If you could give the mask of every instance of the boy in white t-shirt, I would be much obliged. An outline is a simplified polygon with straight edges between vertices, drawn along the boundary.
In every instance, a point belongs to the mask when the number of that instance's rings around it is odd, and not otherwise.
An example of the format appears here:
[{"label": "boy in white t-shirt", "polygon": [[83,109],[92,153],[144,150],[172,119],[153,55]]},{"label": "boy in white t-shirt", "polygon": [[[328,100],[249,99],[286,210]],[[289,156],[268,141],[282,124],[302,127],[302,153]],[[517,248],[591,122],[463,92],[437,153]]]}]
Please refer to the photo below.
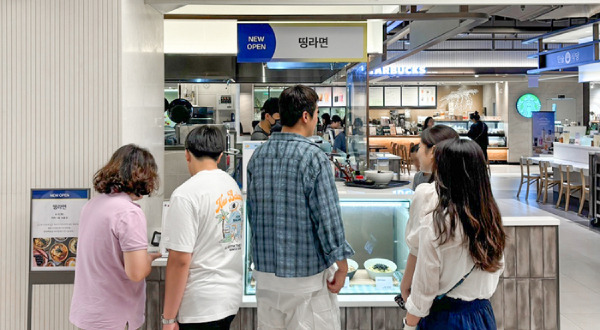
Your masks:
[{"label": "boy in white t-shirt", "polygon": [[176,189],[172,194],[162,237],[165,247],[170,250],[166,271],[164,310],[162,317],[163,329],[228,329],[241,304],[242,296],[242,284],[243,202],[241,193],[235,180],[216,166],[224,150],[223,136],[216,128],[209,126],[202,126],[190,131],[185,143],[185,155],[190,173],[192,177]]}]

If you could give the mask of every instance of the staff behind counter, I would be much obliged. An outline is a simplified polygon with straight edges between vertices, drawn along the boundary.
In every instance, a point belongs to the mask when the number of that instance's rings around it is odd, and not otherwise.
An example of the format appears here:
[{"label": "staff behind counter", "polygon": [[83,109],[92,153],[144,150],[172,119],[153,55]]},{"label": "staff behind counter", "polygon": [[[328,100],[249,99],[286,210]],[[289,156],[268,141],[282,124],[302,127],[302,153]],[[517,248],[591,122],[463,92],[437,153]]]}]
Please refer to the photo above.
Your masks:
[{"label": "staff behind counter", "polygon": [[279,102],[279,98],[268,98],[265,102],[262,108],[261,116],[261,120],[255,127],[253,132],[251,136],[251,140],[256,141],[267,140],[272,133],[281,131],[282,127],[280,123]]}]

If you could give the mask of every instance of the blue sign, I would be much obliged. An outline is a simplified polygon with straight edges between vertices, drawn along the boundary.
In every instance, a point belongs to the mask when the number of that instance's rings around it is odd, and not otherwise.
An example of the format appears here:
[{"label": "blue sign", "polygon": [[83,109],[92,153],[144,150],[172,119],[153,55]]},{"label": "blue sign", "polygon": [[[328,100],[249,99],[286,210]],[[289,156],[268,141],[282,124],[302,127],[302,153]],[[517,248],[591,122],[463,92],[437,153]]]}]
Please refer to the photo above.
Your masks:
[{"label": "blue sign", "polygon": [[75,189],[73,190],[32,190],[32,199],[89,199],[89,189]]},{"label": "blue sign", "polygon": [[552,53],[545,55],[546,63],[545,67],[557,69],[573,67],[594,62],[594,49],[595,45],[592,44],[581,48],[571,49],[558,52]]},{"label": "blue sign", "polygon": [[576,45],[538,53],[527,56],[530,58],[538,57],[538,69],[528,70],[528,74],[538,74],[545,71],[562,70],[570,71],[571,70],[577,70],[578,67],[589,64],[598,63],[596,51],[595,49],[600,41],[597,40]]},{"label": "blue sign", "polygon": [[555,112],[544,112],[540,111],[532,114],[532,124],[533,146],[533,155],[548,154],[553,154],[553,146],[555,134],[555,128],[554,124],[555,120]]},{"label": "blue sign", "polygon": [[276,39],[275,34],[272,28],[269,24],[238,24],[238,57],[237,59],[239,63],[265,62],[269,62],[272,58],[276,48]]}]

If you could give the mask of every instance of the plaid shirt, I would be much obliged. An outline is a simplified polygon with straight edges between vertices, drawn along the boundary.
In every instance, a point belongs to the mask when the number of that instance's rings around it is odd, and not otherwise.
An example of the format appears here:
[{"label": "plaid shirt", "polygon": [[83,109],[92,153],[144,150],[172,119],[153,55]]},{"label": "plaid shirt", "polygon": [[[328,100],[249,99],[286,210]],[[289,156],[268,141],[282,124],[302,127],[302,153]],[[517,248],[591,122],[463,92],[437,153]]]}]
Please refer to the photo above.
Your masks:
[{"label": "plaid shirt", "polygon": [[320,273],[339,260],[343,260],[353,255],[354,251],[346,241],[337,191],[328,158],[316,145],[306,138],[292,133],[274,133],[269,140],[255,151],[248,165],[248,173],[247,212],[252,234],[251,240],[252,254],[256,270],[274,274],[279,277],[306,277]]}]

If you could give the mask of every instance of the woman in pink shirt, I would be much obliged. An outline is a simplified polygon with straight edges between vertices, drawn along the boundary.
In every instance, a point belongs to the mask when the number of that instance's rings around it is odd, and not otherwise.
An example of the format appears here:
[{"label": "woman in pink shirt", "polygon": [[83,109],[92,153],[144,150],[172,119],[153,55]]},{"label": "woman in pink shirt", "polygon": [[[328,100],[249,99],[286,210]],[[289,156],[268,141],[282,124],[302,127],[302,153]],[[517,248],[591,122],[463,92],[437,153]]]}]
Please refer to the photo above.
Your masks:
[{"label": "woman in pink shirt", "polygon": [[84,330],[101,329],[137,329],[144,323],[145,298],[145,277],[151,272],[151,262],[158,257],[159,253],[148,253],[147,228],[145,215],[139,206],[133,202],[158,189],[157,166],[151,152],[130,143],[118,149],[107,164],[94,175],[94,189],[99,193],[84,206],[80,218],[78,248],[78,255],[75,272],[75,282],[70,314],[70,321],[76,326]]}]

